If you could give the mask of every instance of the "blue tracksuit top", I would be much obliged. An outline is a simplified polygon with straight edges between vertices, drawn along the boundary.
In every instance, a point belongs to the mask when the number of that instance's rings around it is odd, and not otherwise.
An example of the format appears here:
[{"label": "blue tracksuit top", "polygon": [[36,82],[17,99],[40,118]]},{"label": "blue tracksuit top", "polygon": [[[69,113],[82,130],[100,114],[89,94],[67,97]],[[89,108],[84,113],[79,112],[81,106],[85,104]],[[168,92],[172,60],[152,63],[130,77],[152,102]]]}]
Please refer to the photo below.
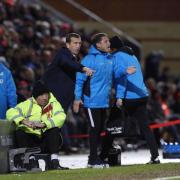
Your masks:
[{"label": "blue tracksuit top", "polygon": [[0,120],[5,119],[6,115],[6,113],[7,109],[13,107],[17,104],[17,100],[16,89],[13,78],[12,77],[11,73],[1,62],[0,64]]},{"label": "blue tracksuit top", "polygon": [[129,54],[121,51],[118,51],[114,53],[114,61],[115,67],[123,66],[125,69],[130,66],[134,66],[136,67],[136,71],[135,73],[130,75],[118,76],[116,72],[117,71],[116,67],[114,70],[115,72],[114,74],[115,80],[116,98],[127,99],[137,99],[141,98],[146,97],[148,96],[148,92],[146,87],[144,83],[143,76],[140,64],[137,59],[136,56],[132,55]]},{"label": "blue tracksuit top", "polygon": [[88,108],[105,108],[109,107],[109,102],[110,92],[112,84],[113,64],[113,56],[108,53],[102,52],[98,50],[93,46],[92,45],[90,49],[88,55],[84,57],[81,63],[85,66],[90,68],[94,70],[95,71],[93,75],[89,78],[83,73],[77,73],[76,79],[75,92],[75,99],[78,100],[83,99],[84,106]]}]

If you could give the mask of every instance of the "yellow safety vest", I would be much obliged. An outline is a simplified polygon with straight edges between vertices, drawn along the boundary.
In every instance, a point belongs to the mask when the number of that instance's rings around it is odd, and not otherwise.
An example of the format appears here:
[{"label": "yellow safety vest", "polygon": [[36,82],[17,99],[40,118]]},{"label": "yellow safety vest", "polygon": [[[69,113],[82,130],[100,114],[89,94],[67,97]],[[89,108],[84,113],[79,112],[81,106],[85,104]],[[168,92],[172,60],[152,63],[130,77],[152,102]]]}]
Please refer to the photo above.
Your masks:
[{"label": "yellow safety vest", "polygon": [[[9,120],[14,121],[17,127],[17,129],[20,129],[28,133],[34,134],[38,136],[41,136],[43,132],[54,127],[56,127],[60,128],[63,126],[66,116],[62,107],[60,104],[53,95],[54,94],[50,93],[50,97],[49,102],[43,109],[37,104],[36,100],[32,97],[23,102],[19,103],[16,107],[12,108],[9,109],[6,113],[6,119]],[[46,124],[46,128],[42,129],[33,129],[26,126],[20,123],[24,119],[32,121],[40,121]]]}]

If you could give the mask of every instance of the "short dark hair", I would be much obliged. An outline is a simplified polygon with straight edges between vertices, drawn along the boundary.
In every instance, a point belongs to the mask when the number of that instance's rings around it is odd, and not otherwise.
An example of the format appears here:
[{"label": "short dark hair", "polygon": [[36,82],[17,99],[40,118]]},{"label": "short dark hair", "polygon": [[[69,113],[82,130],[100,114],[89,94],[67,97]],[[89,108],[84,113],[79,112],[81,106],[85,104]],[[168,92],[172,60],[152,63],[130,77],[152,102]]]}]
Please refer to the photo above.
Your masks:
[{"label": "short dark hair", "polygon": [[112,50],[112,48],[116,49],[120,49],[120,48],[124,47],[124,43],[120,37],[118,36],[113,36],[110,40],[110,45],[111,43],[110,47]]},{"label": "short dark hair", "polygon": [[66,35],[66,43],[70,43],[71,42],[71,38],[80,38],[82,37],[78,34],[76,33],[70,33]]},{"label": "short dark hair", "polygon": [[102,39],[102,37],[107,37],[109,36],[105,33],[98,33],[93,36],[91,41],[93,45],[95,45],[101,41]]},{"label": "short dark hair", "polygon": [[50,91],[49,90],[41,80],[38,80],[34,85],[33,92],[32,90],[32,95],[35,99],[39,96],[44,94],[45,93],[50,93]]}]

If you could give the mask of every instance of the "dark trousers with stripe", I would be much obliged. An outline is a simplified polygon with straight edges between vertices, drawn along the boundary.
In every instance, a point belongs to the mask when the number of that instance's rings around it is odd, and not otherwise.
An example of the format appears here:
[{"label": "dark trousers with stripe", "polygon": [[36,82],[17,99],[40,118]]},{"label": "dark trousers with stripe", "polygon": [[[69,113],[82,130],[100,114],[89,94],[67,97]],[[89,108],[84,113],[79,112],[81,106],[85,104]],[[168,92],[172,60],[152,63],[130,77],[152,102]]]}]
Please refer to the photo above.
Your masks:
[{"label": "dark trousers with stripe", "polygon": [[104,129],[105,122],[106,118],[106,109],[104,108],[88,108],[87,111],[89,122],[89,138],[90,150],[89,161],[95,161],[98,157],[98,146],[100,142],[100,134]]},{"label": "dark trousers with stripe", "polygon": [[22,130],[18,129],[20,130],[15,131],[15,137],[16,147],[18,148],[22,148],[26,147],[29,148],[36,147],[40,147],[42,153],[47,153],[49,154],[58,153],[61,145],[62,143],[62,139],[59,130],[60,129],[56,127],[48,130],[44,132],[41,138],[40,138],[35,135],[27,133]]}]

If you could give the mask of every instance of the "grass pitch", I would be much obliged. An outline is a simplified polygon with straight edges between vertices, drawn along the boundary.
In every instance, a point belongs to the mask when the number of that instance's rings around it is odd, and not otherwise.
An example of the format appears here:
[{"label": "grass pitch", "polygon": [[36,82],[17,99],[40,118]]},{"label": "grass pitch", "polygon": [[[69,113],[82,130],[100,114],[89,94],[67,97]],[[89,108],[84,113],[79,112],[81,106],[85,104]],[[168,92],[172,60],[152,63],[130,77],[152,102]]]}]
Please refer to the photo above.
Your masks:
[{"label": "grass pitch", "polygon": [[20,173],[8,174],[0,175],[0,180],[131,180],[138,179],[136,180],[143,179],[151,179],[163,177],[180,176],[180,163],[166,163],[168,164],[147,165],[132,165],[128,166],[122,165],[124,166],[115,167],[107,169],[83,169],[65,170],[53,171],[49,171],[38,173]]}]

